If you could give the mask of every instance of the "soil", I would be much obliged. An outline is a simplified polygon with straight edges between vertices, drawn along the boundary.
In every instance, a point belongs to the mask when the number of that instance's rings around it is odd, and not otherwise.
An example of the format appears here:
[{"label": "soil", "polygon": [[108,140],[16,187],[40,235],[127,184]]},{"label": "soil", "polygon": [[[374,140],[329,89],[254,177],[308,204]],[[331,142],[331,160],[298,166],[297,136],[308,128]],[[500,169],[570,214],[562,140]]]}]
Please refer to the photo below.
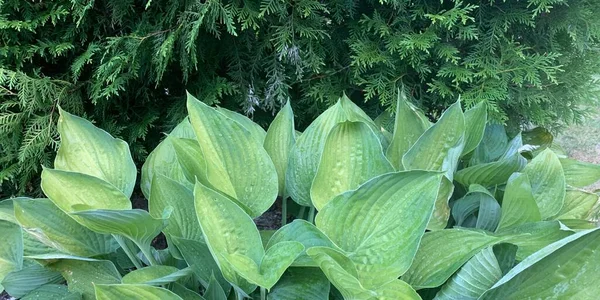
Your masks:
[{"label": "soil", "polygon": [[14,300],[15,298],[9,296],[6,292],[2,292],[1,294],[0,292],[0,300]]}]

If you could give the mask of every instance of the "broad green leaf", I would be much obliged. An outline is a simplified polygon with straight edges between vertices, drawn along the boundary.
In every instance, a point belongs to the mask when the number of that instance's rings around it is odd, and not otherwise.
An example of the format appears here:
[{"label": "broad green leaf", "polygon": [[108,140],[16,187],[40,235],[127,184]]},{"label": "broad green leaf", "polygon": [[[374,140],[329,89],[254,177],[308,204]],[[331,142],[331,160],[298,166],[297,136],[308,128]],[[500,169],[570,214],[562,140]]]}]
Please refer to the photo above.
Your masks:
[{"label": "broad green leaf", "polygon": [[379,127],[381,131],[391,135],[394,132],[395,120],[394,116],[387,110],[385,110],[374,119],[373,121],[377,127]]},{"label": "broad green leaf", "polygon": [[268,295],[268,300],[295,300],[300,299],[323,300],[329,300],[330,284],[327,278],[320,269],[316,268],[300,267],[302,268],[292,268],[288,269],[274,287],[273,287]]},{"label": "broad green leaf", "polygon": [[452,105],[443,113],[438,122],[428,129],[421,136],[402,158],[403,167],[407,170],[425,170],[444,171],[449,180],[453,180],[453,175],[457,168],[459,157],[462,152],[465,145],[465,121],[463,112],[459,101]]},{"label": "broad green leaf", "polygon": [[59,283],[63,281],[63,277],[60,273],[50,270],[37,263],[33,263],[33,264],[20,270],[9,273],[1,282],[2,285],[8,294],[15,298],[20,298],[26,295],[30,292],[46,284]]},{"label": "broad green leaf", "polygon": [[31,300],[50,299],[73,300],[81,300],[81,294],[74,292],[69,292],[69,291],[66,285],[52,284],[48,284],[37,288],[20,299],[23,300]]},{"label": "broad green leaf", "polygon": [[151,242],[161,231],[166,226],[166,219],[155,219],[147,211],[137,209],[131,210],[91,210],[79,212],[73,214],[79,223],[96,232],[104,234],[112,234],[126,237],[132,241],[143,251],[146,256],[150,255]]},{"label": "broad green leaf", "polygon": [[600,272],[600,230],[594,229],[577,233],[554,243],[544,248],[525,259],[495,284],[492,289],[484,294],[480,299],[596,299],[600,290],[597,279]]},{"label": "broad green leaf", "polygon": [[506,159],[511,157],[517,154],[519,154],[522,149],[523,145],[522,137],[521,133],[518,133],[507,145],[506,149],[502,155],[498,160]]},{"label": "broad green leaf", "polygon": [[157,219],[161,218],[165,210],[170,208],[172,209],[168,224],[163,230],[166,236],[170,238],[175,237],[180,237],[193,240],[203,240],[202,233],[194,210],[189,208],[194,207],[194,199],[192,191],[175,181],[161,174],[156,174],[152,183],[151,196],[148,202],[149,213],[152,217]]},{"label": "broad green leaf", "polygon": [[226,257],[233,255],[245,257],[257,264],[259,264],[264,255],[264,251],[259,232],[250,216],[241,208],[225,196],[197,182],[194,192],[195,202],[195,207],[199,222],[206,241],[212,255],[219,266],[225,279],[248,294],[252,292],[256,287],[245,279],[239,276],[235,270],[227,260]]},{"label": "broad green leaf", "polygon": [[173,240],[175,244],[188,264],[203,286],[207,288],[211,277],[214,273],[221,287],[228,289],[229,285],[223,277],[219,268],[208,247],[205,242],[179,238],[174,238]]},{"label": "broad green leaf", "polygon": [[264,142],[264,147],[274,163],[278,176],[279,192],[279,196],[284,196],[285,192],[285,179],[290,153],[296,141],[294,126],[294,116],[289,99],[286,104],[278,113],[273,121],[270,125]]},{"label": "broad green leaf", "polygon": [[176,282],[175,282],[173,283],[172,284],[171,291],[181,297],[182,299],[187,300],[205,300],[204,297],[200,296],[197,292],[191,290],[180,284]]},{"label": "broad green leaf", "polygon": [[560,161],[563,168],[567,184],[571,186],[578,187],[585,187],[600,181],[600,165],[596,164],[589,163],[567,158],[560,158]]},{"label": "broad green leaf", "polygon": [[59,271],[66,280],[68,285],[69,291],[79,293],[82,295],[82,299],[86,300],[91,299],[96,299],[94,295],[94,287],[103,284],[117,284],[121,282],[121,276],[112,262],[104,260],[89,260],[67,259],[63,259],[49,266],[53,269]]},{"label": "broad green leaf", "polygon": [[129,150],[127,143],[122,140],[114,138],[105,131],[96,127],[90,122],[84,119],[70,114],[59,108],[60,114],[57,127],[61,141],[54,163],[55,169],[81,173],[99,178],[111,184],[123,193],[127,198],[131,196],[136,181],[137,171]]},{"label": "broad green leaf", "polygon": [[356,190],[337,196],[318,213],[315,222],[318,228],[348,255],[356,265],[360,281],[368,288],[377,286],[397,278],[407,270],[414,256],[433,210],[442,174],[423,171],[408,171],[381,175],[367,182]]},{"label": "broad green leaf", "polygon": [[527,223],[541,221],[541,215],[532,193],[532,189],[527,174],[521,173],[514,173],[509,179],[505,189],[502,205],[502,212],[500,222],[497,230]]},{"label": "broad green leaf", "polygon": [[193,183],[196,179],[209,185],[209,181],[207,177],[207,162],[206,162],[199,143],[195,139],[179,138],[172,138],[171,142],[176,154],[178,162],[185,177],[188,181]]},{"label": "broad green leaf", "polygon": [[464,115],[465,121],[465,146],[461,155],[462,156],[471,152],[478,146],[482,139],[484,134],[487,120],[487,109],[486,102],[482,101],[477,104],[469,110],[465,111]]},{"label": "broad green leaf", "polygon": [[496,258],[499,266],[501,270],[502,275],[504,275],[510,271],[516,263],[516,254],[518,250],[518,246],[508,243],[501,243],[493,246],[493,251]]},{"label": "broad green leaf", "polygon": [[384,284],[374,288],[366,288],[358,279],[356,267],[352,261],[341,252],[327,247],[314,247],[308,250],[308,254],[318,263],[321,269],[332,284],[338,289],[345,299],[367,300],[378,299],[407,299],[421,299],[414,289],[401,280],[393,279]]},{"label": "broad green leaf", "polygon": [[0,220],[4,220],[13,223],[17,224],[18,223],[14,215],[14,208],[13,203],[15,200],[24,199],[28,199],[30,198],[21,197],[17,198],[0,200]]},{"label": "broad green leaf", "polygon": [[402,90],[398,95],[392,141],[386,151],[386,156],[396,170],[404,170],[404,166],[402,164],[402,157],[415,143],[419,138],[431,125],[429,121],[417,108],[410,104],[406,97],[405,93]]},{"label": "broad green leaf", "polygon": [[566,192],[564,205],[556,218],[557,219],[581,219],[585,220],[589,218],[595,206],[599,201],[599,196],[596,194],[587,192],[582,190],[568,189]]},{"label": "broad green leaf", "polygon": [[96,299],[101,300],[128,299],[135,300],[135,299],[144,300],[184,300],[174,293],[166,289],[149,285],[137,284],[98,284],[94,286]]},{"label": "broad green leaf", "polygon": [[[476,221],[473,227],[490,231],[495,231],[501,216],[500,206],[496,200],[484,187],[477,185],[472,185],[469,190],[469,191],[463,198],[456,200],[453,207],[452,214],[457,223],[456,226],[470,227],[463,224],[469,215],[476,218]],[[475,216],[475,211],[478,214]]]},{"label": "broad green leaf", "polygon": [[565,178],[559,159],[551,150],[547,149],[538,154],[524,169],[523,172],[528,175],[531,184],[533,196],[539,208],[541,217],[545,220],[550,218],[559,213],[564,203],[565,191],[566,187]]},{"label": "broad green leaf", "polygon": [[293,241],[288,241],[275,244],[268,249],[259,264],[252,260],[247,256],[235,254],[226,255],[227,260],[238,273],[247,280],[252,283],[270,290],[277,282],[285,271],[300,254],[304,251],[304,247],[301,243]]},{"label": "broad green leaf", "polygon": [[359,122],[340,122],[331,129],[325,143],[316,175],[311,188],[311,197],[314,207],[320,210],[337,195],[347,191],[356,189],[361,184],[376,176],[395,171],[383,154],[379,139],[365,123]]},{"label": "broad green leaf", "polygon": [[248,130],[238,123],[216,110],[199,101],[188,94],[187,105],[191,123],[207,163],[207,177],[212,187],[236,199],[237,203],[243,205],[244,210],[253,217],[259,216],[269,208],[275,200],[278,194],[277,175],[274,165],[262,144],[257,141]]},{"label": "broad green leaf", "polygon": [[479,184],[485,186],[492,186],[506,183],[512,174],[521,170],[526,166],[527,162],[519,153],[517,153],[509,157],[492,162],[479,164],[462,169],[456,172],[455,180],[465,186],[468,186],[472,184]]},{"label": "broad green leaf", "polygon": [[578,219],[562,219],[561,218],[560,223],[570,229],[575,231],[578,230],[584,230],[597,228],[598,226],[597,222],[593,221],[584,220]]},{"label": "broad green leaf", "polygon": [[188,267],[180,270],[171,266],[158,265],[154,266],[150,266],[135,270],[125,275],[122,279],[122,283],[127,284],[144,284],[157,286],[168,284],[189,276],[192,274],[192,269]]},{"label": "broad green leaf", "polygon": [[128,197],[111,184],[101,179],[86,174],[59,170],[44,168],[41,175],[41,188],[49,199],[58,207],[65,212],[69,213],[83,210],[96,209],[105,209],[126,210],[131,209],[131,203]]},{"label": "broad green leaf", "polygon": [[500,124],[487,124],[485,130],[483,137],[479,144],[473,153],[470,161],[470,165],[474,165],[484,163],[488,163],[496,160],[504,154],[507,148],[508,140],[504,126]]},{"label": "broad green leaf", "polygon": [[204,295],[205,298],[213,300],[227,300],[227,298],[223,289],[219,284],[215,278],[214,275],[211,274],[210,280],[205,292]]},{"label": "broad green leaf", "polygon": [[68,253],[77,256],[90,257],[113,252],[119,247],[115,240],[109,235],[99,234],[85,227],[77,222],[47,199],[21,199],[14,201],[15,215],[24,230],[30,233],[43,243],[56,249],[61,252]]},{"label": "broad green leaf", "polygon": [[477,253],[486,247],[502,242],[503,239],[480,231],[461,229],[446,229],[425,233],[413,262],[410,268],[402,278],[412,286],[417,289],[424,288],[432,288],[442,285],[448,278]]},{"label": "broad green leaf", "polygon": [[528,223],[498,231],[496,235],[504,239],[507,243],[511,243],[518,246],[516,257],[518,260],[522,260],[530,255],[546,246],[572,234],[573,232],[564,227],[557,221],[544,221],[540,222]]},{"label": "broad green leaf", "polygon": [[23,263],[23,237],[21,227],[16,224],[6,221],[0,219],[0,231],[2,234],[2,241],[0,244],[0,283],[4,279],[6,275],[13,271],[22,269]]},{"label": "broad green leaf", "polygon": [[450,208],[448,203],[454,191],[454,185],[447,177],[443,176],[439,187],[437,196],[436,198],[433,212],[428,224],[427,225],[427,230],[440,230],[446,228],[449,218],[451,213]]},{"label": "broad green leaf", "polygon": [[[322,232],[311,223],[304,220],[297,219],[290,223],[284,226],[275,232],[270,239],[266,247],[267,250],[272,246],[278,243],[288,241],[296,241],[302,243],[306,250],[312,247],[319,246],[324,246],[332,248],[336,247],[323,232]],[[305,252],[298,256],[292,266],[317,266]]]},{"label": "broad green leaf", "polygon": [[483,293],[494,285],[502,276],[502,272],[491,246],[484,249],[474,256],[447,282],[437,294],[435,298],[439,300],[448,299],[464,300],[473,299],[478,299]]},{"label": "broad green leaf", "polygon": [[252,136],[256,141],[262,145],[264,143],[267,133],[261,126],[257,124],[247,117],[241,114],[221,107],[217,107],[216,110],[231,119],[237,122],[250,132]]},{"label": "broad green leaf", "polygon": [[192,189],[194,181],[190,182],[186,179],[180,164],[178,162],[177,157],[172,145],[172,140],[175,138],[182,138],[195,139],[195,134],[187,117],[182,122],[177,125],[172,131],[148,156],[141,169],[141,178],[140,187],[146,199],[150,199],[151,186],[152,180],[155,174],[162,174]]}]

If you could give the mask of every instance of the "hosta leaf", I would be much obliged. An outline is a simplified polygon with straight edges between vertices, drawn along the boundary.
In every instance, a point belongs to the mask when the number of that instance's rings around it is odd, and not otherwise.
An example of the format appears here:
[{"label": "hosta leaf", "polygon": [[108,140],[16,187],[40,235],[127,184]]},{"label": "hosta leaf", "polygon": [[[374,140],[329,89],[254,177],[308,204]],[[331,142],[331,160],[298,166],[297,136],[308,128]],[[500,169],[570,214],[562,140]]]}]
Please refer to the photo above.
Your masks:
[{"label": "hosta leaf", "polygon": [[541,127],[537,127],[527,131],[525,131],[522,133],[524,144],[536,146],[535,152],[538,152],[550,147],[553,141],[553,135],[545,128]]},{"label": "hosta leaf", "polygon": [[491,246],[484,249],[470,259],[442,288],[437,294],[435,298],[440,300],[445,299],[454,299],[459,300],[478,299],[482,294],[496,283],[502,276],[502,272]]},{"label": "hosta leaf", "polygon": [[264,143],[267,133],[261,126],[257,124],[247,117],[241,114],[221,107],[217,107],[216,110],[221,113],[233,120],[239,123],[250,132],[252,137],[260,144]]},{"label": "hosta leaf", "polygon": [[359,271],[359,279],[367,288],[377,286],[397,278],[407,270],[414,256],[433,209],[442,174],[423,171],[409,171],[382,175],[367,182],[356,190],[337,196],[318,214],[315,221],[318,228],[324,233],[352,259]]},{"label": "hosta leaf", "polygon": [[327,278],[319,268],[292,268],[288,269],[274,287],[273,287],[268,295],[268,300],[295,300],[300,299],[323,300],[328,300],[329,298],[330,284]]},{"label": "hosta leaf", "polygon": [[584,162],[578,161],[573,159],[565,158],[560,158],[560,161],[563,168],[567,184],[571,186],[578,187],[585,187],[600,181],[600,165]]},{"label": "hosta leaf", "polygon": [[516,260],[516,254],[518,250],[518,246],[508,243],[501,243],[493,246],[493,251],[496,257],[498,263],[500,267],[502,275],[504,275],[511,269],[512,269],[515,264]]},{"label": "hosta leaf", "polygon": [[4,279],[7,274],[13,271],[22,269],[23,263],[23,237],[21,227],[16,224],[6,221],[0,219],[0,231],[2,234],[2,241],[0,244],[0,283]]},{"label": "hosta leaf", "polygon": [[526,159],[522,157],[518,152],[510,157],[504,158],[494,162],[478,164],[473,166],[462,169],[456,172],[455,180],[465,186],[468,186],[472,184],[479,184],[485,186],[492,186],[506,183],[512,174],[523,169],[527,163]]},{"label": "hosta leaf", "polygon": [[172,284],[171,291],[179,296],[183,299],[186,300],[205,300],[204,297],[200,296],[197,292],[195,292],[176,282]]},{"label": "hosta leaf", "polygon": [[508,143],[506,148],[504,152],[500,157],[498,160],[506,159],[511,157],[517,154],[519,154],[522,149],[523,145],[522,137],[521,133],[519,133]]},{"label": "hosta leaf", "polygon": [[66,280],[68,285],[69,291],[79,293],[81,293],[83,300],[96,299],[94,295],[94,287],[103,284],[117,284],[121,282],[121,276],[112,262],[104,260],[87,260],[87,261],[75,259],[63,259],[49,266],[53,269],[59,271]]},{"label": "hosta leaf", "polygon": [[504,239],[506,242],[514,244],[518,246],[518,248],[516,256],[518,260],[522,260],[535,252],[552,243],[568,236],[574,232],[565,229],[558,221],[544,221],[540,222],[528,223],[498,231],[496,235]]},{"label": "hosta leaf", "polygon": [[502,212],[500,222],[497,230],[527,223],[541,221],[541,216],[537,205],[533,196],[531,187],[528,176],[523,173],[514,173],[509,179],[505,189],[502,205]]},{"label": "hosta leaf", "polygon": [[488,163],[496,160],[504,154],[507,148],[508,140],[504,126],[500,124],[487,124],[485,130],[483,137],[473,154],[470,161],[470,165],[474,165],[484,163]]},{"label": "hosta leaf", "polygon": [[478,146],[482,139],[484,134],[487,120],[487,109],[486,102],[482,101],[477,104],[469,110],[465,111],[464,115],[465,121],[465,146],[461,156],[467,154],[471,152]]},{"label": "hosta leaf", "polygon": [[600,229],[580,232],[556,242],[544,248],[525,259],[495,284],[493,288],[484,294],[481,299],[595,299],[600,291],[600,287],[597,281],[597,277],[600,272]]},{"label": "hosta leaf", "polygon": [[199,143],[195,139],[179,138],[172,138],[171,142],[176,154],[178,162],[185,177],[188,181],[193,183],[196,179],[209,185],[209,181],[207,177],[207,163]]},{"label": "hosta leaf", "polygon": [[450,215],[450,208],[448,202],[452,195],[454,191],[454,185],[447,177],[443,176],[440,184],[434,207],[433,213],[427,225],[427,230],[437,230],[444,229],[448,222]]},{"label": "hosta leaf", "polygon": [[393,127],[393,135],[392,140],[386,152],[387,157],[396,170],[404,170],[404,166],[402,164],[402,157],[415,143],[418,139],[431,125],[429,121],[417,108],[410,104],[406,97],[405,93],[403,91],[398,94],[396,109],[395,121]]},{"label": "hosta leaf", "polygon": [[114,138],[105,131],[96,127],[90,122],[84,119],[70,114],[59,108],[60,114],[57,127],[61,141],[55,160],[54,165],[57,170],[71,171],[85,174],[99,178],[111,184],[123,193],[126,197],[130,197],[133,191],[137,175],[137,171],[129,150],[127,143],[119,139]]},{"label": "hosta leaf", "polygon": [[474,217],[474,212],[477,211],[477,219],[475,223],[475,228],[484,229],[490,231],[495,231],[501,216],[500,206],[496,200],[483,186],[473,185],[470,188],[468,193],[462,198],[457,200],[454,204],[452,214],[457,223],[456,225],[459,226],[468,227],[464,223],[468,216],[473,215]]},{"label": "hosta leaf", "polygon": [[269,127],[264,143],[264,147],[274,163],[278,176],[279,192],[279,196],[284,196],[285,186],[285,179],[289,155],[296,141],[294,126],[294,116],[289,99],[286,104],[279,112]]},{"label": "hosta leaf", "polygon": [[268,289],[272,288],[286,270],[296,258],[300,254],[304,251],[304,247],[301,243],[292,241],[278,243],[269,248],[266,252],[259,265],[248,257],[243,255],[233,254],[225,256],[227,260],[238,273],[247,280],[252,283]]},{"label": "hosta leaf", "polygon": [[412,170],[416,169],[423,170],[427,170],[444,171],[448,179],[452,180],[455,170],[456,172],[459,157],[463,150],[465,141],[465,125],[464,114],[458,101],[444,112],[438,122],[428,129],[423,134],[408,151],[402,158],[402,163],[406,170]]},{"label": "hosta leaf", "polygon": [[50,299],[73,300],[81,300],[81,294],[74,292],[69,292],[69,291],[66,285],[51,284],[47,284],[37,288],[20,299],[23,300],[31,300]]},{"label": "hosta leaf", "polygon": [[332,284],[338,289],[345,299],[369,300],[374,299],[420,299],[417,293],[409,285],[402,281],[394,279],[384,284],[374,288],[365,288],[358,279],[356,267],[352,261],[341,252],[327,247],[314,247],[308,250],[308,254],[318,263],[321,269]]},{"label": "hosta leaf", "polygon": [[[328,237],[312,224],[304,220],[296,219],[291,223],[284,226],[275,232],[270,239],[266,247],[267,250],[272,246],[278,243],[288,241],[296,241],[302,243],[306,249],[317,246],[324,246],[332,248],[335,248],[334,244],[330,241]],[[292,266],[317,266],[307,254],[306,256],[305,251],[300,255],[298,256]]]},{"label": "hosta leaf", "polygon": [[24,199],[30,199],[28,198],[23,197],[19,197],[17,198],[9,199],[5,199],[1,201],[0,202],[0,220],[4,220],[13,223],[17,224],[18,223],[14,215],[14,208],[13,203],[15,200]]},{"label": "hosta leaf", "polygon": [[430,288],[442,285],[448,278],[477,253],[486,247],[501,242],[501,238],[479,231],[463,229],[447,229],[443,230],[435,231],[425,233],[422,240],[418,251],[410,268],[402,278],[412,286],[416,288]]},{"label": "hosta leaf", "polygon": [[250,216],[241,208],[225,196],[197,182],[194,193],[196,211],[201,228],[208,246],[212,255],[222,271],[224,278],[248,294],[257,287],[238,275],[231,265],[225,258],[229,256],[234,255],[245,257],[257,264],[259,264],[264,255],[264,251],[259,232]]},{"label": "hosta leaf", "polygon": [[564,205],[556,218],[557,219],[587,219],[590,215],[594,207],[599,202],[599,196],[596,194],[587,192],[582,190],[568,189],[566,192]]},{"label": "hosta leaf", "polygon": [[277,175],[274,165],[262,144],[257,141],[248,130],[238,123],[216,110],[199,101],[188,94],[187,105],[191,123],[198,140],[207,165],[207,177],[212,187],[236,199],[239,204],[243,205],[244,210],[253,217],[257,217],[267,210],[275,200],[278,192]]},{"label": "hosta leaf", "polygon": [[116,241],[109,235],[99,234],[81,225],[47,199],[21,199],[14,201],[15,211],[15,216],[26,231],[30,233],[43,243],[56,249],[62,252],[71,254],[77,256],[89,257],[114,252],[118,247]]},{"label": "hosta leaf", "polygon": [[528,175],[531,185],[534,198],[538,206],[542,219],[548,219],[559,213],[564,203],[565,191],[566,187],[565,178],[559,159],[551,150],[547,149],[536,156],[525,168],[523,172]]},{"label": "hosta leaf", "polygon": [[109,183],[99,178],[80,173],[44,168],[41,175],[41,188],[49,199],[58,207],[62,210],[68,213],[84,210],[95,209],[105,209],[126,210],[131,209],[131,203],[127,196]]},{"label": "hosta leaf", "polygon": [[204,295],[205,298],[213,300],[226,300],[227,298],[224,291],[215,278],[211,273],[211,275],[210,280],[205,292]]},{"label": "hosta leaf", "polygon": [[179,238],[174,238],[175,245],[179,250],[187,263],[205,288],[208,287],[211,276],[215,275],[220,285],[224,288],[228,289],[229,285],[223,277],[219,268],[208,247],[204,242]]},{"label": "hosta leaf", "polygon": [[151,216],[157,219],[162,217],[165,209],[172,209],[168,224],[163,230],[166,236],[170,238],[175,237],[180,237],[193,240],[202,240],[202,233],[194,210],[189,208],[194,207],[194,199],[192,191],[175,181],[161,174],[156,174],[152,184],[151,195],[148,204],[149,212]]},{"label": "hosta leaf", "polygon": [[168,276],[180,270],[176,268],[171,266],[156,265],[158,266],[150,266],[135,270],[125,275],[122,279],[122,283],[127,284],[146,284],[157,279]]},{"label": "hosta leaf", "polygon": [[11,297],[20,298],[32,291],[46,284],[59,283],[63,281],[63,277],[60,273],[50,270],[37,263],[33,263],[33,264],[20,270],[9,273],[1,282],[7,292]]},{"label": "hosta leaf", "polygon": [[141,170],[141,178],[140,187],[146,199],[150,199],[151,186],[152,180],[155,174],[162,174],[192,189],[194,181],[190,182],[186,179],[180,164],[178,162],[177,157],[172,145],[172,140],[175,138],[182,138],[195,139],[195,134],[187,117],[182,122],[177,125],[172,131],[148,156]]},{"label": "hosta leaf", "polygon": [[337,195],[349,190],[353,190],[368,180],[376,176],[394,171],[394,169],[384,156],[379,139],[365,123],[359,122],[341,122],[334,126],[326,139],[317,173],[311,188],[311,197],[313,205],[320,210]]},{"label": "hosta leaf", "polygon": [[137,284],[98,284],[93,287],[95,287],[95,295],[97,300],[129,299],[133,300],[137,299],[142,300],[184,300],[174,293],[166,289],[149,285]]}]

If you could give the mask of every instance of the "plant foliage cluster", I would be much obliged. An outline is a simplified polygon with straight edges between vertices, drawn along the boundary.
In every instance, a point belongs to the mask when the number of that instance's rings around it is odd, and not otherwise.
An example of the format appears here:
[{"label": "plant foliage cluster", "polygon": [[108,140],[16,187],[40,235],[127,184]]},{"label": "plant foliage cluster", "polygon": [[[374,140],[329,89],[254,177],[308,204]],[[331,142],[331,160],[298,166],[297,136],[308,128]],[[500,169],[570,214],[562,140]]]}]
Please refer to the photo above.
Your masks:
[{"label": "plant foliage cluster", "polygon": [[[580,189],[600,179],[600,166],[565,158],[545,130],[538,129],[508,138],[503,126],[487,123],[487,107],[481,103],[464,112],[460,100],[453,104],[433,123],[401,94],[392,126],[384,125],[383,117],[373,120],[345,96],[324,112],[302,132],[295,131],[293,110],[287,103],[266,131],[243,115],[221,108],[213,108],[188,95],[188,116],[154,149],[142,167],[140,185],[148,200],[148,210],[132,209],[130,198],[136,182],[137,171],[127,143],[113,137],[86,120],[59,109],[58,130],[61,142],[52,168],[43,168],[41,186],[48,199],[16,198],[0,202],[0,287],[16,298],[27,299],[269,299],[485,299],[563,298],[594,299],[598,294],[597,275],[600,270],[600,231],[596,226],[600,195]],[[258,230],[253,220],[271,208],[278,197],[282,200],[283,222],[291,215],[296,219],[277,230]],[[166,249],[154,249],[152,242],[161,232],[169,243]]]},{"label": "plant foliage cluster", "polygon": [[580,105],[590,101],[591,76],[600,68],[598,1],[580,0],[473,1],[393,1],[241,0],[66,0],[44,1],[2,0],[0,6],[0,180],[20,194],[32,188],[31,180],[37,177],[41,165],[49,165],[58,146],[57,105],[93,120],[95,124],[130,143],[135,162],[141,162],[160,139],[160,132],[170,131],[185,113],[185,90],[189,90],[209,105],[216,104],[251,115],[263,126],[289,97],[293,99],[298,122],[304,127],[325,108],[334,103],[344,90],[356,101],[363,102],[370,114],[395,101],[397,88],[404,84],[417,104],[435,118],[460,95],[468,108],[485,101],[493,120],[553,126],[579,119],[584,109]]}]

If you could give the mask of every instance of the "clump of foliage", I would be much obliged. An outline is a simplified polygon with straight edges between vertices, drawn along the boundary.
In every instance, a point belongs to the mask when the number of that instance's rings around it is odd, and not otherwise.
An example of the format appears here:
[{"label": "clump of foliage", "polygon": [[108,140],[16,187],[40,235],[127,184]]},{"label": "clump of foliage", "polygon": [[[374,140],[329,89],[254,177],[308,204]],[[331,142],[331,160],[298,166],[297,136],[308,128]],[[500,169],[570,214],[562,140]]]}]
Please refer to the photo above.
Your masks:
[{"label": "clump of foliage", "polygon": [[499,122],[528,123],[552,127],[579,119],[585,108],[580,105],[590,101],[591,76],[600,68],[599,44],[600,21],[596,16],[600,9],[598,1],[537,0],[517,1],[359,1],[337,0],[262,1],[72,0],[40,1],[0,0],[0,178],[8,192],[20,194],[33,187],[41,165],[50,165],[58,144],[58,134],[55,126],[58,115],[57,105],[95,121],[96,125],[129,142],[135,162],[141,162],[160,139],[160,132],[170,131],[185,114],[185,90],[189,90],[209,105],[216,104],[251,115],[262,125],[268,123],[271,113],[278,111],[288,97],[293,99],[298,123],[305,126],[344,91],[373,115],[395,102],[397,88],[405,84],[411,98],[434,119],[460,95],[467,108],[486,101],[491,118]]},{"label": "clump of foliage", "polygon": [[[44,168],[40,184],[48,199],[15,198],[0,203],[0,232],[5,240],[0,249],[0,287],[14,297],[54,299],[273,299],[451,299],[594,298],[600,291],[596,281],[600,265],[600,231],[596,226],[599,195],[579,189],[600,180],[600,166],[579,162],[562,156],[546,137],[546,131],[536,130],[508,139],[503,126],[487,124],[487,109],[483,103],[463,112],[460,100],[450,106],[433,124],[403,96],[399,96],[394,124],[389,130],[375,122],[345,96],[323,113],[301,133],[295,130],[294,114],[289,103],[284,106],[266,132],[245,116],[220,108],[215,109],[188,95],[188,115],[149,156],[141,171],[141,185],[150,205],[148,210],[132,209],[130,199],[136,180],[136,169],[127,143],[108,134],[86,120],[59,109],[58,131],[62,140],[52,168]],[[273,205],[279,195],[285,211],[295,203],[309,209],[310,213],[288,212],[297,219],[275,231],[258,229],[253,221]],[[151,241],[162,232],[169,244],[166,249],[155,250]]]}]

